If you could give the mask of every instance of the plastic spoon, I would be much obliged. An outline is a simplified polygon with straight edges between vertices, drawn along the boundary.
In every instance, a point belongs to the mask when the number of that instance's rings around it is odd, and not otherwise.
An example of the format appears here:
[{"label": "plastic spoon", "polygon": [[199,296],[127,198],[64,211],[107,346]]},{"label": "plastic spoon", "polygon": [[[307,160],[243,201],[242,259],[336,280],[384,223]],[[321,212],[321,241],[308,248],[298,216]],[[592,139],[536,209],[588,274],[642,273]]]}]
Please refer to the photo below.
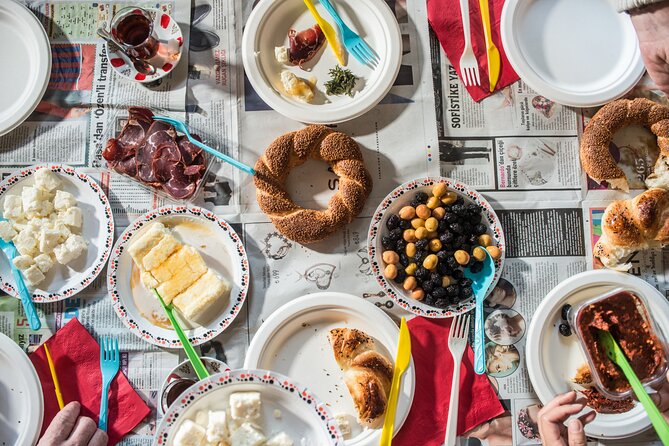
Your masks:
[{"label": "plastic spoon", "polygon": [[[17,290],[24,309],[25,314],[28,319],[29,325],[32,330],[39,330],[41,327],[41,322],[37,314],[36,309],[32,300],[32,295],[25,285],[21,272],[14,265],[13,260],[17,255],[17,250],[13,242],[7,242],[0,238],[0,248],[6,256],[15,281]],[[8,221],[1,217],[0,217],[0,221]]]},{"label": "plastic spoon", "polygon": [[167,315],[182,344],[183,348],[197,375],[200,380],[204,379],[210,376],[210,375],[199,356],[196,352],[174,316],[172,305],[167,305],[154,287],[152,290],[158,299]]},{"label": "plastic spoon", "polygon": [[641,403],[649,417],[654,428],[664,445],[669,445],[669,426],[658,409],[653,402],[640,381],[634,372],[624,353],[609,331],[598,330],[598,339],[606,354],[623,372],[626,378],[629,382],[637,398]]},{"label": "plastic spoon", "polygon": [[490,286],[494,278],[495,272],[495,266],[492,258],[485,248],[481,247],[486,255],[481,272],[473,273],[470,268],[464,268],[464,276],[472,281],[472,289],[474,293],[476,303],[475,312],[474,360],[474,369],[477,374],[484,374],[486,370],[484,352],[484,323],[483,304]]},{"label": "plastic spoon", "polygon": [[255,170],[249,166],[226,155],[204,144],[191,136],[188,129],[184,123],[176,119],[163,116],[153,116],[153,119],[156,120],[168,123],[174,126],[176,130],[184,134],[189,140],[192,143],[206,152],[251,175],[255,175]]}]

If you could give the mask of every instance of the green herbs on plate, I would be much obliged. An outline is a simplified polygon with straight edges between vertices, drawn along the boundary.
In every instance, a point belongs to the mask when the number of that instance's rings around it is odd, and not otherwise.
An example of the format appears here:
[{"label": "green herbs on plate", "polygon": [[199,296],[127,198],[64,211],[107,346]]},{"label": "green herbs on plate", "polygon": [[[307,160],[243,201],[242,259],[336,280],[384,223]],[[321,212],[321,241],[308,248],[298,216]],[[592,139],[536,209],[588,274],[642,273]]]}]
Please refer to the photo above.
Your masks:
[{"label": "green herbs on plate", "polygon": [[351,97],[353,96],[353,89],[355,86],[357,78],[349,69],[343,69],[338,65],[329,70],[330,80],[324,83],[327,95],[340,95],[345,94]]}]

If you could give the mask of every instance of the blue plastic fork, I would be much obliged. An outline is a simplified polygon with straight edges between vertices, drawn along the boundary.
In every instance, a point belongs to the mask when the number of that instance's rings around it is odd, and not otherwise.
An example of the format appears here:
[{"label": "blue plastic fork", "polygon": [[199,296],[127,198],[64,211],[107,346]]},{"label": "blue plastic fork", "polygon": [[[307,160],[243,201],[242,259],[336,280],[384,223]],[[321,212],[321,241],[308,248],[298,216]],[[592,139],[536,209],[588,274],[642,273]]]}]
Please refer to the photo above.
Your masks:
[{"label": "blue plastic fork", "polygon": [[99,339],[100,347],[100,367],[102,374],[102,388],[99,417],[98,428],[107,432],[108,406],[108,395],[110,385],[119,370],[119,355],[118,338],[104,337]]},{"label": "blue plastic fork", "polygon": [[361,64],[375,67],[379,61],[379,57],[371,47],[356,33],[348,27],[339,15],[330,1],[331,0],[319,0],[320,2],[332,17],[338,26],[344,44],[349,53],[351,53]]},{"label": "blue plastic fork", "polygon": [[249,166],[230,157],[204,144],[193,137],[191,135],[188,129],[184,123],[176,119],[163,116],[154,116],[152,119],[168,123],[174,126],[176,130],[182,133],[195,145],[211,155],[216,157],[247,173],[251,175],[255,175],[255,170]]},{"label": "blue plastic fork", "polygon": [[[6,256],[15,281],[17,290],[24,309],[25,314],[28,319],[29,325],[32,330],[39,330],[41,327],[41,322],[37,314],[36,309],[32,300],[32,294],[27,288],[25,284],[21,272],[13,265],[13,260],[17,255],[17,250],[13,242],[7,242],[0,238],[0,248]],[[8,221],[6,220],[0,216],[0,221]]]}]

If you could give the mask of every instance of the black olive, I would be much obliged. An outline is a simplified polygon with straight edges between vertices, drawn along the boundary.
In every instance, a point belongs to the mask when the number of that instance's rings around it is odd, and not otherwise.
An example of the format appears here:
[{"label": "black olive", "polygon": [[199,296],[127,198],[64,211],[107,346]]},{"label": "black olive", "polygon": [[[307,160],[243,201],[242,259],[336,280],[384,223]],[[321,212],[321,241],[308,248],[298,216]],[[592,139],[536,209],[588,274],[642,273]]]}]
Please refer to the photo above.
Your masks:
[{"label": "black olive", "polygon": [[471,253],[472,249],[472,246],[468,244],[464,243],[466,244],[462,244],[460,248],[461,249],[469,253]]},{"label": "black olive", "polygon": [[429,293],[425,293],[424,297],[423,302],[427,304],[427,305],[434,306],[435,301],[433,296]]},{"label": "black olive", "polygon": [[447,308],[450,304],[449,300],[447,299],[437,299],[434,303],[433,307],[434,306],[443,309]]},{"label": "black olive", "polygon": [[456,204],[452,206],[452,212],[454,212],[458,217],[463,216],[467,214],[466,208],[463,206],[459,204]]},{"label": "black olive", "polygon": [[571,306],[570,304],[566,304],[562,307],[561,312],[561,316],[562,320],[567,321],[568,319],[569,312],[571,308]]},{"label": "black olive", "polygon": [[471,279],[467,278],[463,278],[458,282],[464,287],[471,287],[471,286],[473,282]]},{"label": "black olive", "polygon": [[407,254],[405,252],[401,252],[399,255],[399,258],[400,264],[404,266],[405,267],[411,263],[411,261]]},{"label": "black olive", "polygon": [[450,230],[455,233],[458,234],[462,234],[464,230],[463,226],[459,223],[456,222],[449,225]]},{"label": "black olive", "polygon": [[449,254],[446,250],[441,249],[443,250],[438,251],[436,254],[439,260],[444,261],[448,260]]},{"label": "black olive", "polygon": [[390,230],[392,230],[398,227],[399,227],[400,220],[401,220],[398,215],[394,214],[392,214],[388,219],[386,222],[386,227]]},{"label": "black olive", "polygon": [[401,228],[397,228],[390,231],[389,236],[393,241],[397,241],[401,239],[402,239],[403,231],[402,232]]},{"label": "black olive", "polygon": [[425,268],[421,266],[416,270],[415,275],[416,279],[422,280],[423,281],[428,279],[430,274],[430,271]]},{"label": "black olive", "polygon": [[450,257],[446,260],[447,266],[448,266],[452,269],[455,269],[459,268],[459,264],[455,259],[454,257]]},{"label": "black olive", "polygon": [[437,230],[439,234],[443,234],[444,232],[448,230],[448,223],[445,219],[441,219],[438,223],[438,227]]},{"label": "black olive", "polygon": [[464,274],[462,270],[458,269],[454,269],[454,270],[451,275],[452,275],[452,277],[459,281],[460,280],[464,278]]},{"label": "black olive", "polygon": [[399,224],[400,229],[404,230],[409,229],[411,228],[411,224],[410,221],[406,220],[401,220]]},{"label": "black olive", "polygon": [[481,211],[481,209],[478,205],[471,203],[465,206],[468,212],[473,213],[477,213]]},{"label": "black olive", "polygon": [[427,249],[429,243],[427,239],[423,239],[416,241],[415,244],[417,250],[423,250]]},{"label": "black olive", "polygon": [[407,276],[406,271],[403,269],[398,269],[397,276],[393,279],[395,283],[401,284],[403,283]]},{"label": "black olive", "polygon": [[407,243],[405,240],[401,239],[396,242],[396,250],[398,253],[401,252],[405,251]]},{"label": "black olive", "polygon": [[464,204],[464,200],[462,196],[458,196],[455,203],[457,205],[462,205]]},{"label": "black olive", "polygon": [[446,298],[448,295],[446,288],[440,287],[435,287],[433,291],[432,292],[433,296],[437,299]]},{"label": "black olive", "polygon": [[447,264],[443,262],[439,262],[437,266],[437,271],[440,275],[445,276],[450,275],[452,274],[452,270]]},{"label": "black olive", "polygon": [[473,295],[473,291],[471,287],[469,286],[461,286],[460,295],[462,297],[465,299],[470,297]]},{"label": "black olive", "polygon": [[429,281],[424,281],[422,284],[422,286],[423,290],[427,293],[431,293],[434,289],[434,285]]},{"label": "black olive", "polygon": [[417,251],[414,257],[415,262],[418,263],[422,263],[424,259],[428,256],[428,251],[426,250],[419,250],[421,251]]},{"label": "black olive", "polygon": [[442,277],[438,272],[434,271],[435,272],[431,272],[430,277],[430,279],[429,279],[432,284],[436,286],[440,286],[442,282]]},{"label": "black olive", "polygon": [[381,241],[382,247],[386,250],[390,250],[394,249],[395,245],[395,242],[388,236],[382,236]]},{"label": "black olive", "polygon": [[470,245],[478,245],[478,236],[474,234],[473,234],[465,241]]},{"label": "black olive", "polygon": [[481,214],[475,213],[477,214],[471,214],[469,218],[469,221],[470,223],[475,225],[481,222],[482,218]]},{"label": "black olive", "polygon": [[444,216],[444,220],[449,223],[452,223],[457,222],[458,218],[458,217],[455,213],[451,212],[446,212]]},{"label": "black olive", "polygon": [[452,243],[455,239],[455,235],[451,232],[444,232],[443,234],[439,236],[439,239],[442,244],[447,245]]},{"label": "black olive", "polygon": [[421,204],[426,204],[428,200],[428,194],[424,192],[417,192],[413,199],[411,203],[412,206],[416,207]]},{"label": "black olive", "polygon": [[563,323],[559,325],[559,333],[563,336],[567,337],[571,336],[572,332],[570,327],[568,324],[564,323]]},{"label": "black olive", "polygon": [[458,249],[465,244],[466,244],[466,236],[462,235],[460,235],[455,238],[453,245]]},{"label": "black olive", "polygon": [[461,288],[457,285],[449,285],[445,290],[449,296],[458,296],[460,291],[459,288]]},{"label": "black olive", "polygon": [[476,262],[470,267],[470,271],[473,273],[477,273],[483,270],[483,263],[481,262]]},{"label": "black olive", "polygon": [[487,227],[485,224],[481,223],[478,224],[473,228],[474,234],[479,235],[485,234],[487,231]]}]

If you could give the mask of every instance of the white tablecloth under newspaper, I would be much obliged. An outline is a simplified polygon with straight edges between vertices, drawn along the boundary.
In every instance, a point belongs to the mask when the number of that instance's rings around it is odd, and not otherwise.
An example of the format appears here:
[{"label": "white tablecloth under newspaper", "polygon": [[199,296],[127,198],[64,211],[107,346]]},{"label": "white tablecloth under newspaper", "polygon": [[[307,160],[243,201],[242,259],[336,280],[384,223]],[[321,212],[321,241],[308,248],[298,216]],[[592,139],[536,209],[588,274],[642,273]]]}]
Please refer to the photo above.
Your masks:
[{"label": "white tablecloth under newspaper", "polygon": [[[233,367],[241,366],[250,339],[266,317],[276,308],[298,296],[323,290],[348,292],[373,301],[396,318],[403,314],[381,292],[371,273],[364,243],[369,219],[378,202],[398,184],[417,177],[440,174],[462,180],[485,194],[497,209],[506,232],[509,250],[504,275],[509,296],[507,312],[519,313],[528,324],[538,303],[552,287],[571,275],[594,267],[591,250],[606,203],[617,195],[587,182],[578,164],[578,135],[591,112],[567,108],[550,102],[519,82],[478,104],[471,101],[428,26],[424,0],[387,0],[398,20],[403,35],[404,57],[396,84],[381,104],[362,117],[335,127],[359,141],[375,187],[360,218],[326,241],[308,248],[285,240],[259,211],[251,179],[223,164],[208,180],[202,204],[229,220],[244,238],[252,269],[251,294],[239,317],[222,335],[200,348],[203,355],[222,359]],[[111,69],[102,43],[94,31],[126,2],[63,0],[24,0],[41,17],[50,37],[55,67],[49,90],[37,111],[18,129],[0,139],[0,170],[4,176],[15,168],[40,162],[61,162],[80,167],[97,179],[108,192],[119,232],[138,215],[162,204],[162,200],[102,168],[101,149],[129,105],[146,105],[183,113],[192,126],[226,141],[229,153],[251,165],[275,136],[302,127],[268,109],[245,81],[239,51],[243,24],[254,3],[244,0],[194,0],[153,1],[137,0],[131,4],[162,8],[177,18],[191,47],[176,69],[157,87],[148,88],[120,79]],[[123,352],[123,372],[154,409],[162,378],[184,357],[150,346],[125,329],[112,308],[102,275],[90,288],[70,300],[38,307],[45,323],[39,332],[31,332],[17,300],[0,296],[0,329],[29,351],[75,316],[93,333],[118,335]],[[502,444],[535,444],[520,433],[515,423],[519,410],[537,403],[524,366],[524,341],[523,337],[510,348],[517,349],[522,361],[506,376],[491,377],[509,414],[495,425],[508,427]],[[658,147],[642,129],[631,129],[615,137],[622,164],[638,188],[651,167]],[[306,207],[324,205],[337,183],[325,164],[309,163],[289,175],[292,195]],[[636,255],[633,271],[667,294],[669,252]],[[155,413],[122,443],[128,445],[150,445],[157,420]],[[661,101],[646,79],[632,93]],[[460,444],[479,444],[479,440],[462,438]],[[647,442],[647,436],[633,442]]]}]

